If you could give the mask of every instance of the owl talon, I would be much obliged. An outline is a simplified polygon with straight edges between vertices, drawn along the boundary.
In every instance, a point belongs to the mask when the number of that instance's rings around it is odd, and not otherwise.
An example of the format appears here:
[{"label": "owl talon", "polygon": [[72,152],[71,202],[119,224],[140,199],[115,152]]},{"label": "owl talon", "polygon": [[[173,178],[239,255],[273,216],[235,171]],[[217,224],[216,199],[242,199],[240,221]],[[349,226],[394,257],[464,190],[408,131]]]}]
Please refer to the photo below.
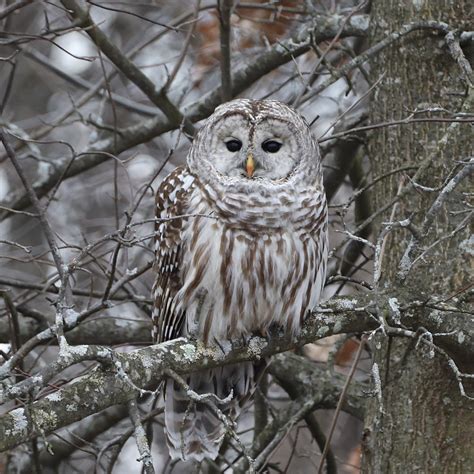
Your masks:
[{"label": "owl talon", "polygon": [[[229,352],[229,351],[225,349],[224,345],[216,338],[214,338],[214,342],[221,350],[224,356],[225,355]],[[232,350],[232,347],[231,348]]]},{"label": "owl talon", "polygon": [[267,331],[267,338],[269,341],[273,338],[282,336],[284,334],[283,327],[280,325],[276,323],[272,323],[269,327]]}]

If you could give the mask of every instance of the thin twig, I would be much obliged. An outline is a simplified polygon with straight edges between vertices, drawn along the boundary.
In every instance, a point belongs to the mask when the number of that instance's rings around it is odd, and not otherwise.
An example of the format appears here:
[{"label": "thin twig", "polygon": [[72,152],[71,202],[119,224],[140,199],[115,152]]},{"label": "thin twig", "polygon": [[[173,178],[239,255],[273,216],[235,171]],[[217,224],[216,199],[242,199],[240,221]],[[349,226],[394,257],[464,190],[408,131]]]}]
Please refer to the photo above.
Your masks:
[{"label": "thin twig", "polygon": [[184,122],[185,126],[185,131],[192,136],[194,133],[194,127],[190,121],[185,117],[181,113],[171,102],[163,90],[158,90],[150,79],[110,41],[100,28],[94,23],[87,10],[83,9],[76,0],[61,0],[62,4],[68,9],[75,20],[80,22],[81,26],[99,48],[131,82],[132,82],[162,111],[171,123],[178,125]]},{"label": "thin twig", "polygon": [[67,306],[71,304],[72,293],[70,291],[68,275],[65,270],[64,262],[59,250],[54,233],[46,216],[43,208],[31,184],[19,163],[15,153],[5,135],[4,131],[0,129],[0,140],[3,144],[8,155],[27,193],[30,200],[37,212],[40,224],[49,246],[59,275],[61,279],[61,288],[58,299],[57,305],[55,331],[61,346],[65,343],[63,327],[64,323],[63,316]]},{"label": "thin twig", "polygon": [[193,18],[194,21],[192,21],[183,44],[183,46],[179,57],[163,88],[164,91],[168,91],[175,78],[179,71],[182,65],[192,39],[197,24],[197,20],[199,16],[201,0],[196,0],[196,5]]},{"label": "thin twig", "polygon": [[339,133],[336,133],[326,138],[320,138],[317,142],[321,143],[363,131],[368,131],[395,126],[404,125],[409,125],[415,123],[461,123],[472,124],[474,120],[473,118],[451,117],[441,117],[413,118],[412,115],[404,119],[396,120],[352,128]]},{"label": "thin twig", "polygon": [[449,31],[446,23],[431,21],[420,21],[407,24],[401,27],[399,31],[390,34],[380,42],[374,45],[358,56],[344,65],[333,74],[327,80],[323,82],[302,97],[301,103],[304,103],[317,95],[339,79],[347,75],[349,72],[365,63],[371,57],[379,53],[392,44],[407,35],[415,31],[434,31],[440,34],[445,34]]},{"label": "thin twig", "polygon": [[43,208],[39,200],[33,187],[27,178],[20,165],[14,151],[6,137],[5,132],[0,128],[0,140],[3,144],[8,155],[27,193],[32,204],[37,212],[37,216],[41,224],[44,233],[49,245],[58,273],[62,278],[64,271],[64,263],[59,251],[53,231],[43,211]]},{"label": "thin twig", "polygon": [[363,337],[360,342],[360,344],[350,371],[347,377],[347,379],[340,396],[334,415],[324,448],[321,457],[317,473],[321,474],[323,469],[325,459],[327,455],[330,445],[339,414],[341,411],[342,407],[347,391],[356,369],[362,353],[362,351],[365,345],[365,338]]},{"label": "thin twig", "polygon": [[[318,422],[314,413],[310,413],[305,416],[305,421],[312,435],[319,447],[322,453],[327,444],[327,439],[325,435]],[[326,456],[327,474],[337,474],[337,464],[335,456],[333,450],[328,446]]]},{"label": "thin twig", "polygon": [[432,224],[435,218],[439,213],[444,203],[453,190],[458,186],[460,182],[474,171],[474,158],[470,158],[469,162],[462,167],[446,184],[436,198],[427,212],[422,223],[419,233],[412,235],[411,239],[400,261],[397,277],[399,281],[403,282],[412,268],[421,244],[425,239]]},{"label": "thin twig", "polygon": [[151,453],[149,444],[147,438],[146,433],[143,427],[138,409],[136,400],[132,399],[128,404],[128,406],[130,417],[134,426],[134,433],[138,449],[140,456],[139,461],[143,462],[143,466],[146,474],[154,474],[155,472],[153,465],[153,461]]}]

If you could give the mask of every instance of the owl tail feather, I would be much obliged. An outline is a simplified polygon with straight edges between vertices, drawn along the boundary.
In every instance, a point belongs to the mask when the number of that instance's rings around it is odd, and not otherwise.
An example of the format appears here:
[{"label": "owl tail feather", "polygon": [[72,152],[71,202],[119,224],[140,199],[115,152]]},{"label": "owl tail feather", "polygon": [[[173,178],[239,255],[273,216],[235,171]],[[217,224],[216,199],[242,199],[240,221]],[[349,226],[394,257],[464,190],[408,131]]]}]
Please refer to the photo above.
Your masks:
[{"label": "owl tail feather", "polygon": [[[165,396],[165,430],[171,459],[180,459],[184,461],[194,460],[200,462],[206,459],[214,460],[217,456],[226,432],[225,426],[211,407],[199,402],[191,402],[185,390],[174,381],[168,380],[166,385]],[[234,397],[230,402],[218,405],[219,409],[227,416],[234,420],[240,413],[240,402],[249,393],[253,378],[253,364],[247,363],[216,368],[199,372],[189,375],[186,381],[190,388],[199,394],[214,394],[221,400],[225,399],[233,390]]]}]

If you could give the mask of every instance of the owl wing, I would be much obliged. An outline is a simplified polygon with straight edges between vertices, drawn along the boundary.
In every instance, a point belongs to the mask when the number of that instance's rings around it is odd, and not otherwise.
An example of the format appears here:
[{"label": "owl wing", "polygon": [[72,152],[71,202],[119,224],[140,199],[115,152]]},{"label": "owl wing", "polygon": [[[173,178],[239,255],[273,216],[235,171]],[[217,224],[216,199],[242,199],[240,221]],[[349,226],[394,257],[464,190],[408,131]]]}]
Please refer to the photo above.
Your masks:
[{"label": "owl wing", "polygon": [[153,312],[153,342],[158,343],[179,337],[181,327],[185,317],[184,312],[179,313],[176,309],[177,305],[176,295],[182,285],[180,271],[182,259],[182,246],[183,228],[185,219],[178,217],[187,213],[187,201],[194,184],[194,176],[184,167],[178,167],[163,180],[156,194],[155,251],[155,260],[154,267],[157,276],[153,288],[154,307]]}]

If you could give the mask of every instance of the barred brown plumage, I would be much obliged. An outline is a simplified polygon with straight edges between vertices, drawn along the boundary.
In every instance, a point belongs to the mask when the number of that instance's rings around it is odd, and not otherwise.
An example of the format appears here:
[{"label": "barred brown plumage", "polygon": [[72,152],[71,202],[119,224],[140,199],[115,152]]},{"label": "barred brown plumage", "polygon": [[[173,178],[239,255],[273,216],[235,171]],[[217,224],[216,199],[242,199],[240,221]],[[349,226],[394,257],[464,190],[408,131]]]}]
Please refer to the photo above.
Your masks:
[{"label": "barred brown plumage", "polygon": [[[240,99],[219,106],[197,134],[188,156],[187,166],[178,168],[163,181],[156,195],[156,280],[154,286],[154,341],[160,342],[184,335],[197,337],[205,343],[241,337],[256,333],[264,334],[272,323],[293,334],[298,332],[306,313],[319,302],[325,278],[327,255],[327,211],[318,148],[304,119],[284,104],[274,101],[256,101]],[[206,457],[216,458],[224,434],[224,426],[208,408],[198,403],[191,407],[186,393],[173,381],[166,386],[165,423],[170,453],[174,458],[202,460]],[[198,393],[213,393],[225,399],[233,389],[234,400],[223,411],[238,415],[238,402],[250,391],[254,368],[250,362],[189,375],[186,383]],[[276,144],[262,146],[270,141]],[[225,145],[232,139],[232,146]]]}]

